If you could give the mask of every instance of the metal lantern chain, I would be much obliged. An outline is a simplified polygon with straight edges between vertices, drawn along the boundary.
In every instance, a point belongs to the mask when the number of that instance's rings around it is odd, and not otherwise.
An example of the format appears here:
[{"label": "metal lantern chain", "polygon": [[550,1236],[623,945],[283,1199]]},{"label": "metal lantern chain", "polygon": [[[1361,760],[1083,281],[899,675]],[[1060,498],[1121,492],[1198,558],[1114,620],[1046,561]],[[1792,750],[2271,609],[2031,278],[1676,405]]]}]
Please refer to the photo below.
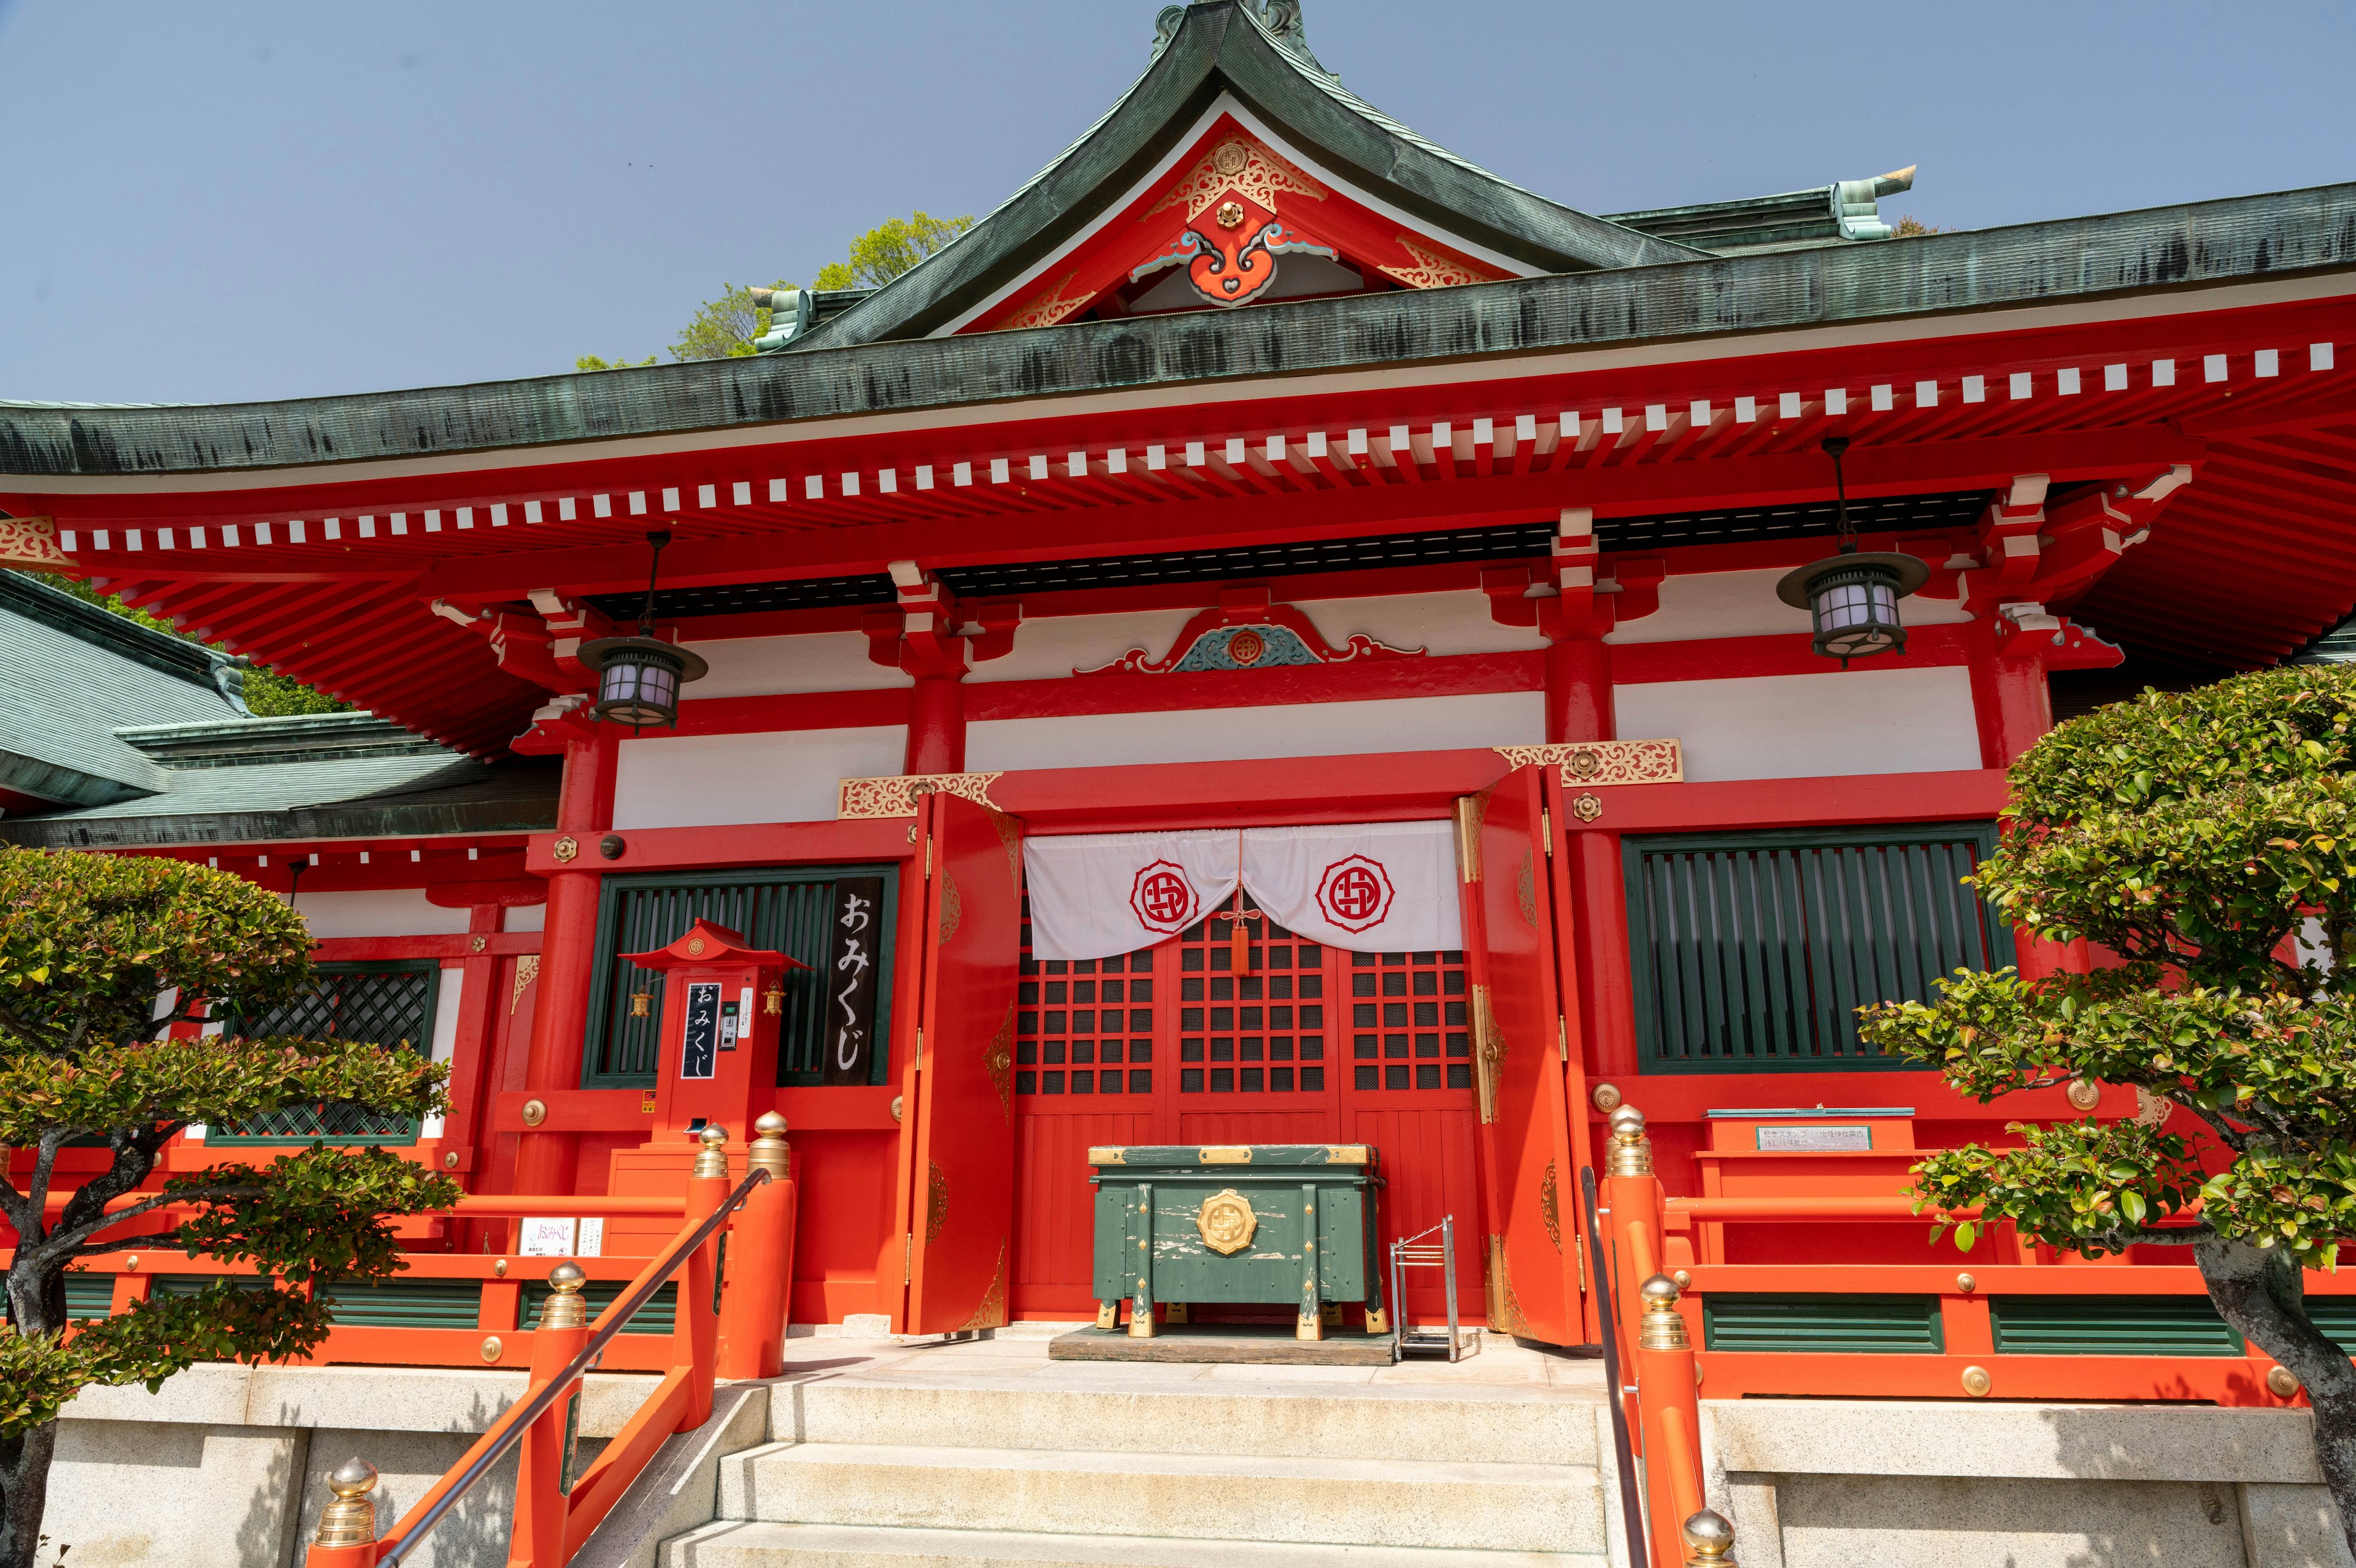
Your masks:
[{"label": "metal lantern chain", "polygon": [[1785,603],[1810,611],[1815,653],[1838,659],[1845,670],[1851,659],[1902,650],[1906,638],[1898,603],[1928,580],[1929,567],[1920,558],[1901,552],[1861,552],[1847,508],[1842,459],[1851,443],[1846,437],[1825,438],[1820,447],[1832,461],[1837,497],[1837,549],[1833,558],[1796,569],[1778,581],[1777,594]]},{"label": "metal lantern chain", "polygon": [[[661,552],[670,540],[671,535],[666,530],[650,531],[646,537],[651,548],[648,581],[637,624],[637,635],[642,638],[651,638],[653,635],[655,596]],[[1844,527],[1846,527],[1846,515],[1844,507]]]}]

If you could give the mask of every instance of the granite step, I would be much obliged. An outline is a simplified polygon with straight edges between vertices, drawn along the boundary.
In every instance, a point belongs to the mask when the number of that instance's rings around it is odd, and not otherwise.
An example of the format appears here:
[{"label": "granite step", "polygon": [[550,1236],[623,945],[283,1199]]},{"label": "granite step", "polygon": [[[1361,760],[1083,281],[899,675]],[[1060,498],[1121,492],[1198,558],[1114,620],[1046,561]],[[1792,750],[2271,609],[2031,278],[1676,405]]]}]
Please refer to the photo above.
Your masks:
[{"label": "granite step", "polygon": [[829,1443],[776,1443],[730,1456],[722,1464],[717,1513],[727,1520],[1065,1535],[1138,1535],[1202,1541],[1245,1537],[1278,1543],[1587,1553],[1605,1551],[1605,1513],[1601,1476],[1589,1465],[1426,1460],[1395,1445],[1372,1423],[1350,1447],[1354,1454],[1383,1449],[1383,1457],[1088,1451]]},{"label": "granite step", "polygon": [[1041,1387],[1033,1380],[1014,1380],[1005,1386],[865,1382],[848,1379],[779,1389],[771,1405],[771,1438],[828,1444],[891,1445],[916,1441],[930,1446],[1134,1453],[1179,1451],[1237,1456],[1322,1457],[1396,1456],[1419,1461],[1598,1465],[1608,1413],[1600,1392],[1539,1389],[1428,1390],[1412,1385],[1330,1391],[1314,1384]]},{"label": "granite step", "polygon": [[1476,1551],[1355,1545],[1281,1543],[1232,1539],[1190,1539],[724,1520],[665,1543],[658,1568],[1593,1568],[1605,1561],[1601,1553]]}]

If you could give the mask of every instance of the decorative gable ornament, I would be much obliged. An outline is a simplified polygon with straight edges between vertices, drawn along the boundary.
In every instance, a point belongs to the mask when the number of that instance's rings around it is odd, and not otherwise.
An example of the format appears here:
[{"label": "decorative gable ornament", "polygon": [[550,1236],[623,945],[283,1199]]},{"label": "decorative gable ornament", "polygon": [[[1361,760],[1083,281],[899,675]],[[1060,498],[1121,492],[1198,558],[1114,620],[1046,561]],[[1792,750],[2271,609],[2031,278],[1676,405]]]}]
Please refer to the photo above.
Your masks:
[{"label": "decorative gable ornament", "polygon": [[1151,659],[1145,648],[1132,649],[1119,659],[1093,669],[1074,669],[1074,675],[1200,673],[1226,672],[1426,656],[1426,650],[1397,648],[1359,634],[1337,646],[1328,642],[1306,614],[1293,606],[1269,603],[1266,590],[1222,594],[1222,606],[1198,613],[1185,624],[1161,660]]},{"label": "decorative gable ornament", "polygon": [[1212,149],[1147,215],[1148,222],[1174,207],[1185,208],[1185,226],[1153,256],[1129,272],[1131,283],[1180,264],[1198,297],[1215,305],[1234,307],[1260,296],[1277,274],[1277,257],[1299,253],[1335,261],[1336,249],[1318,242],[1276,216],[1279,196],[1298,195],[1323,202],[1328,194],[1322,186],[1252,139],[1238,133]]}]

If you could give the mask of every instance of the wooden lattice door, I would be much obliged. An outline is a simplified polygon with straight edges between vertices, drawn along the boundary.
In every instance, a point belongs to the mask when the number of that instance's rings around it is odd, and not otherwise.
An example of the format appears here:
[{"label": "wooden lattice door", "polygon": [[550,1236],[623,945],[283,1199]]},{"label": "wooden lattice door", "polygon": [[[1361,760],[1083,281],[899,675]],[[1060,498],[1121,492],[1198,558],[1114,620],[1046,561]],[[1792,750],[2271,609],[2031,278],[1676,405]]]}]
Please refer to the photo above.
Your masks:
[{"label": "wooden lattice door", "polygon": [[[1087,1152],[1093,1146],[1131,1144],[1373,1144],[1384,1159],[1379,1232],[1385,1242],[1455,1216],[1462,1237],[1479,1232],[1468,990],[1463,953],[1352,954],[1303,940],[1270,920],[1239,892],[1201,922],[1155,947],[1097,961],[1023,961],[1017,1019],[1015,1080],[1019,1128],[1016,1309],[1078,1315],[1089,1309],[1092,1210]],[[1477,1301],[1481,1275],[1477,1248],[1461,1248],[1460,1291],[1466,1304]],[[1443,1286],[1436,1277],[1411,1280],[1409,1308],[1439,1312]],[[1235,968],[1233,932],[1242,923],[1247,966]]]}]

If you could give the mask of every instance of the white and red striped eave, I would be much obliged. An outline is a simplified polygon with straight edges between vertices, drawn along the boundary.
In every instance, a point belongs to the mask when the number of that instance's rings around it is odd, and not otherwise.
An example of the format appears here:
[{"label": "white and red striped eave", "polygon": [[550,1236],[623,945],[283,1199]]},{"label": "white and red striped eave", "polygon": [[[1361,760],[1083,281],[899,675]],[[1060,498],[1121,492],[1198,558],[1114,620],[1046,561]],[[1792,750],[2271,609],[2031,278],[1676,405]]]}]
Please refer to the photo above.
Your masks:
[{"label": "white and red striped eave", "polygon": [[[6,510],[55,516],[65,549],[92,578],[190,629],[475,752],[497,747],[542,690],[495,667],[480,636],[426,608],[437,599],[464,612],[552,588],[571,595],[629,591],[644,583],[647,530],[671,531],[662,578],[671,587],[873,572],[894,559],[957,565],[1184,549],[1531,520],[1574,504],[1608,517],[1822,499],[1828,486],[1822,439],[1847,435],[1852,496],[1998,487],[2020,473],[2048,474],[2057,487],[2191,464],[2200,479],[2171,504],[2167,527],[2086,597],[2080,613],[2158,650],[2223,663],[2264,663],[2348,613],[2356,584],[2356,299],[2342,298],[1996,334],[1706,359],[1439,385],[1201,402],[1180,388],[1156,407],[981,421],[957,409],[921,430],[830,437],[814,424],[753,445],[737,431],[652,455],[601,456],[518,450],[507,467],[469,453],[439,471],[358,479],[314,468],[241,489],[160,489],[149,479],[0,493]],[[1766,565],[1807,549],[1745,547]]]}]

